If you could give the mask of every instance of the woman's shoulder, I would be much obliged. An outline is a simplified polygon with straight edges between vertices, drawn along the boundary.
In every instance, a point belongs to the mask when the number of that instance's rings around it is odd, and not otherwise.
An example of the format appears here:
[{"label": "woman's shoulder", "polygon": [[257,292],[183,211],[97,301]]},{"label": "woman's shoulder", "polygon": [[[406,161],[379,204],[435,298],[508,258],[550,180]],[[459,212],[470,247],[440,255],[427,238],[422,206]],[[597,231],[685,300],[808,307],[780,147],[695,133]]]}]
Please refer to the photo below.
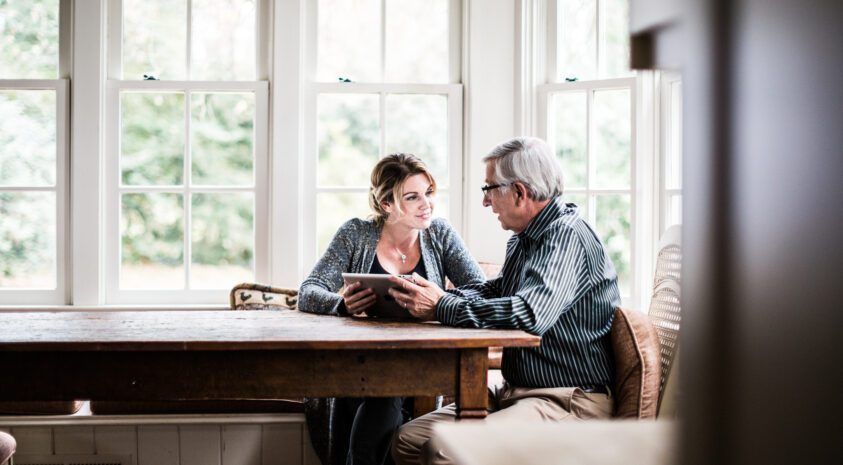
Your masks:
[{"label": "woman's shoulder", "polygon": [[352,237],[364,235],[377,228],[374,220],[358,218],[355,217],[348,220],[340,226],[337,232],[337,236]]},{"label": "woman's shoulder", "polygon": [[438,217],[433,219],[429,228],[432,233],[439,234],[450,234],[454,232],[453,227],[447,219],[440,217]]}]

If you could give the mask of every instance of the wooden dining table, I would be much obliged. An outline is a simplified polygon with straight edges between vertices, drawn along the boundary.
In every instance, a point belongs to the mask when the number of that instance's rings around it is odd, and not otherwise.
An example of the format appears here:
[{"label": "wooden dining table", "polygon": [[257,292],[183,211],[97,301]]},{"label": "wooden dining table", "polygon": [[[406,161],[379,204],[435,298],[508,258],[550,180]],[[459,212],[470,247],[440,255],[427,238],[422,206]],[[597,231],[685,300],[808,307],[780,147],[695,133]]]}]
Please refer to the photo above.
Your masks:
[{"label": "wooden dining table", "polygon": [[90,399],[122,401],[229,399],[273,399],[291,397],[455,396],[459,418],[483,418],[487,411],[486,379],[489,347],[538,347],[541,338],[522,331],[453,328],[434,323],[314,315],[296,311],[228,311],[130,311],[0,312],[0,367],[5,375],[0,385],[0,400],[29,401]]}]

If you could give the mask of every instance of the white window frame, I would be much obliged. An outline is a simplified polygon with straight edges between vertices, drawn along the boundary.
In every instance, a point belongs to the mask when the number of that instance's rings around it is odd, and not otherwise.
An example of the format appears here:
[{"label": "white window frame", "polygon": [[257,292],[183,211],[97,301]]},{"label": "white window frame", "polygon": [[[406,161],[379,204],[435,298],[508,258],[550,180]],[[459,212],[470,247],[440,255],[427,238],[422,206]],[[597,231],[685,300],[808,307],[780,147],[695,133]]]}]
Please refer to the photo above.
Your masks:
[{"label": "white window frame", "polygon": [[55,92],[56,99],[56,121],[55,186],[0,186],[1,192],[54,192],[56,201],[55,215],[56,219],[55,235],[56,251],[55,261],[56,269],[56,287],[51,289],[33,288],[0,288],[0,305],[31,305],[35,304],[62,305],[69,302],[69,272],[70,268],[69,251],[69,212],[70,208],[69,183],[69,123],[70,119],[69,92],[69,80],[71,69],[72,41],[71,42],[72,5],[69,0],[62,0],[59,4],[59,35],[57,73],[57,79],[0,79],[0,90],[51,90]]},{"label": "white window frame", "polygon": [[[658,208],[659,216],[659,235],[672,225],[667,223],[671,201],[673,197],[682,195],[682,188],[667,188],[667,166],[674,144],[672,138],[672,127],[677,122],[676,118],[678,114],[680,128],[682,123],[681,100],[679,108],[674,108],[672,100],[672,86],[682,86],[681,76],[677,73],[671,72],[662,72],[660,77],[659,92],[659,114],[660,128],[658,188],[659,196],[659,204]],[[681,164],[682,154],[682,146],[680,141],[678,157]]]},{"label": "white window frame", "polygon": [[[548,141],[548,111],[553,94],[574,91],[587,92],[587,177],[590,183],[594,178],[593,158],[591,144],[593,134],[591,110],[594,91],[625,89],[630,92],[630,120],[631,126],[630,153],[630,186],[622,189],[586,188],[565,188],[565,193],[586,195],[588,205],[582,206],[590,223],[594,224],[596,217],[596,204],[593,200],[596,195],[617,194],[630,195],[630,293],[622,295],[622,305],[635,308],[643,308],[651,286],[651,260],[646,259],[654,248],[649,239],[653,225],[646,220],[657,212],[652,212],[654,184],[653,160],[655,151],[653,136],[653,105],[647,102],[654,99],[651,74],[639,72],[629,77],[558,82],[557,61],[557,0],[521,0],[520,37],[521,87],[521,126],[524,133],[534,133]],[[600,27],[602,6],[598,4],[597,27]],[[600,55],[601,41],[598,31],[596,54]],[[534,118],[534,124],[529,121],[530,117]]]},{"label": "white window frame", "polygon": [[64,79],[46,80],[35,79],[31,80],[0,80],[0,90],[50,90],[56,93],[56,147],[55,184],[51,186],[0,186],[0,192],[15,192],[19,193],[40,192],[54,192],[56,201],[55,209],[56,221],[54,235],[56,246],[56,287],[52,289],[32,288],[0,288],[0,300],[4,304],[24,305],[33,303],[64,304],[67,300],[67,274],[68,265],[67,254],[68,198],[68,136],[68,80]]},{"label": "white window frame", "polygon": [[[548,130],[548,113],[550,101],[554,94],[570,92],[585,92],[587,104],[586,172],[586,187],[565,187],[565,195],[586,195],[586,205],[579,206],[586,212],[585,217],[593,226],[596,222],[596,197],[603,195],[629,195],[630,202],[630,294],[622,294],[625,304],[638,301],[637,247],[638,243],[638,210],[636,206],[639,201],[637,158],[637,120],[636,116],[637,87],[635,78],[619,78],[588,81],[581,81],[569,83],[557,83],[540,85],[538,89],[539,131],[540,137],[550,141]],[[630,144],[630,183],[628,188],[604,188],[592,187],[595,177],[593,146],[594,129],[593,122],[593,99],[596,91],[627,90],[630,95],[630,121],[631,125]]]},{"label": "white window frame", "polygon": [[[442,95],[447,98],[448,158],[449,186],[438,186],[438,191],[449,196],[449,219],[458,232],[462,232],[463,214],[463,86],[461,82],[462,0],[449,0],[449,83],[436,84],[408,83],[360,83],[316,82],[317,40],[317,0],[309,0],[307,4],[306,16],[307,20],[306,57],[304,76],[305,99],[302,125],[304,129],[303,149],[301,163],[303,177],[301,203],[303,211],[311,213],[302,216],[302,242],[300,279],[305,276],[318,258],[316,233],[317,215],[316,207],[318,193],[368,193],[368,187],[317,187],[317,102],[320,94],[377,94],[379,98],[379,117],[380,137],[379,158],[387,155],[386,150],[385,100],[387,95],[404,94]],[[385,62],[384,12],[386,0],[381,0],[382,24],[381,63]]]},{"label": "white window frame", "polygon": [[[254,192],[254,246],[255,282],[270,282],[271,259],[269,233],[270,226],[269,99],[269,41],[272,36],[268,19],[271,15],[271,5],[268,0],[257,0],[256,5],[256,81],[170,81],[122,80],[122,2],[117,1],[108,3],[108,77],[106,95],[106,121],[105,140],[104,210],[105,232],[104,237],[105,303],[122,305],[155,304],[218,304],[226,302],[229,289],[190,289],[191,247],[190,230],[191,210],[190,193],[217,193]],[[148,193],[152,192],[177,193],[183,195],[184,256],[185,288],[180,290],[128,290],[119,288],[120,252],[120,198],[123,193]],[[185,117],[184,180],[182,186],[121,186],[119,161],[120,117],[120,95],[121,91],[184,92]],[[255,97],[253,186],[234,186],[192,187],[190,183],[190,94],[194,92],[252,92]],[[190,0],[188,0],[188,33],[190,26]],[[186,48],[190,49],[189,33]],[[186,57],[189,69],[190,53]]]}]

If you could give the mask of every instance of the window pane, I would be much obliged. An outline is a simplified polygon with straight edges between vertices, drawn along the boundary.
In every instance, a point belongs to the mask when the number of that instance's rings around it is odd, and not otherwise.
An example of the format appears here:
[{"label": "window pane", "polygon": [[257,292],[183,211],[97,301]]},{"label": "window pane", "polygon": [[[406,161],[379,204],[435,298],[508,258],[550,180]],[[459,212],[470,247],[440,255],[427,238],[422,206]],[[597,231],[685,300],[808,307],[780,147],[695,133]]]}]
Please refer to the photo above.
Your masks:
[{"label": "window pane", "polygon": [[449,182],[448,163],[447,97],[440,95],[420,95],[406,94],[404,95],[388,95],[386,101],[386,139],[387,153],[401,152],[414,154],[423,160],[439,185],[447,186]]},{"label": "window pane", "polygon": [[444,83],[449,81],[449,18],[449,0],[386,0],[386,51],[385,82],[427,83]]},{"label": "window pane", "polygon": [[630,187],[631,129],[630,92],[625,89],[620,90],[595,91],[593,101],[594,147],[593,151],[595,166],[595,178],[591,183],[595,186],[601,188],[626,188]]},{"label": "window pane", "polygon": [[159,193],[147,194],[123,194],[121,200],[121,256],[120,287],[124,289],[180,289],[184,287],[183,204],[181,194]]},{"label": "window pane", "polygon": [[180,185],[183,181],[184,125],[184,93],[148,93],[126,92],[121,94],[121,160],[122,182],[127,185]]},{"label": "window pane", "polygon": [[378,160],[380,143],[379,114],[379,95],[358,95],[324,94],[318,97],[318,146],[319,154],[317,170],[318,174],[318,185],[323,186],[349,186],[368,187],[371,170]]},{"label": "window pane", "polygon": [[669,97],[668,123],[667,135],[668,133],[665,181],[667,189],[682,189],[682,97],[681,82],[676,81],[670,84]]},{"label": "window pane", "polygon": [[555,93],[552,98],[549,119],[549,131],[552,145],[562,164],[565,187],[587,187],[587,101],[585,92]]},{"label": "window pane", "polygon": [[665,227],[683,223],[682,222],[682,194],[670,194],[668,197],[667,215],[665,223]]},{"label": "window pane", "polygon": [[569,203],[574,203],[578,208],[579,216],[588,221],[589,217],[587,199],[587,194],[578,193],[576,194],[563,194],[563,198],[564,202]]},{"label": "window pane", "polygon": [[29,288],[52,289],[56,288],[56,197],[54,192],[0,192],[0,268],[0,288]]},{"label": "window pane", "polygon": [[559,0],[557,16],[557,54],[558,78],[561,82],[566,78],[576,78],[580,80],[595,78],[597,71],[597,49],[596,34],[597,0]]},{"label": "window pane", "polygon": [[628,26],[629,16],[629,0],[601,0],[601,15],[600,62],[600,77],[605,78],[625,77],[631,75],[629,51],[629,30]]},{"label": "window pane", "polygon": [[58,73],[59,0],[10,1],[0,0],[0,79],[57,79]]},{"label": "window pane", "polygon": [[254,282],[254,195],[250,193],[228,193],[224,194],[192,194],[191,249],[191,288],[218,289],[228,289],[238,282]]},{"label": "window pane", "polygon": [[450,197],[448,193],[440,191],[437,191],[434,198],[433,209],[433,217],[438,217],[448,219],[450,220]]},{"label": "window pane", "polygon": [[317,198],[317,256],[321,256],[327,248],[339,227],[348,220],[354,218],[367,218],[371,213],[368,203],[368,193],[318,193]]},{"label": "window pane", "polygon": [[318,0],[317,48],[317,80],[325,82],[336,82],[339,77],[348,78],[355,82],[381,82],[381,0]]},{"label": "window pane", "polygon": [[191,126],[192,180],[193,184],[218,185],[253,185],[253,134],[255,111],[255,98],[253,93],[192,93],[191,98]]},{"label": "window pane", "polygon": [[186,79],[187,16],[185,0],[176,1],[170,0],[123,0],[123,78],[128,80],[143,79],[143,74],[152,75],[160,79],[173,80]]},{"label": "window pane", "polygon": [[0,168],[0,185],[11,186],[55,186],[56,174],[56,94],[54,90],[8,90],[0,92]]},{"label": "window pane", "polygon": [[620,291],[622,295],[629,295],[631,290],[631,231],[630,222],[631,216],[630,199],[629,195],[599,195],[594,197],[596,204],[596,220],[595,229],[606,248],[618,274]]},{"label": "window pane", "polygon": [[256,30],[255,0],[192,0],[192,27],[191,80],[252,80],[256,78],[255,52]]}]

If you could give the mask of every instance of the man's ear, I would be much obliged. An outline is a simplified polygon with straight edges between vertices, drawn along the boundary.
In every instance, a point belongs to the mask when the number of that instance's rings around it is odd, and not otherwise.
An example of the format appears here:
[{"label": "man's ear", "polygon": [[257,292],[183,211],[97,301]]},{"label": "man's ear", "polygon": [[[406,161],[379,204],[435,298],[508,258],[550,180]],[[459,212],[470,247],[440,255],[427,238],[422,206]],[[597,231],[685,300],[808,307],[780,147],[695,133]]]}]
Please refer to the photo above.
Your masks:
[{"label": "man's ear", "polygon": [[528,193],[526,187],[522,183],[518,182],[513,184],[516,198],[516,205],[518,205],[521,200],[526,200]]}]

